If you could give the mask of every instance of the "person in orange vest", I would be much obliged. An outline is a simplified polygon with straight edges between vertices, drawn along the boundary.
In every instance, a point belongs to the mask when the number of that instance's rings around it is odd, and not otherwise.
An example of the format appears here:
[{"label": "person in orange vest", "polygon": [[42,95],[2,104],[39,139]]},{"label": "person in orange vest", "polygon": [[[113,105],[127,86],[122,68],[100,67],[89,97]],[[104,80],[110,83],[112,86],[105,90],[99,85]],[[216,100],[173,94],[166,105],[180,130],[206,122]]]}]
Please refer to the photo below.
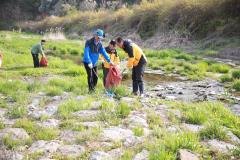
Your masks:
[{"label": "person in orange vest", "polygon": [[138,95],[138,90],[142,98],[144,95],[144,82],[143,78],[145,69],[147,63],[147,59],[142,50],[138,45],[129,40],[124,40],[123,38],[119,37],[116,40],[116,42],[119,48],[123,49],[127,54],[128,56],[128,60],[127,67],[130,69],[132,69],[132,81],[133,91],[132,91],[134,95]]},{"label": "person in orange vest", "polygon": [[[117,52],[116,47],[116,41],[114,40],[112,40],[108,43],[110,44],[106,47],[105,48],[106,52],[107,52],[109,57],[110,57],[111,62],[113,62],[115,66],[116,65],[119,65],[120,63],[120,59]],[[110,66],[110,65],[107,61],[102,55],[101,57],[100,57],[103,63],[102,62],[103,76],[103,83],[105,87],[106,84],[106,78],[108,74]]]}]

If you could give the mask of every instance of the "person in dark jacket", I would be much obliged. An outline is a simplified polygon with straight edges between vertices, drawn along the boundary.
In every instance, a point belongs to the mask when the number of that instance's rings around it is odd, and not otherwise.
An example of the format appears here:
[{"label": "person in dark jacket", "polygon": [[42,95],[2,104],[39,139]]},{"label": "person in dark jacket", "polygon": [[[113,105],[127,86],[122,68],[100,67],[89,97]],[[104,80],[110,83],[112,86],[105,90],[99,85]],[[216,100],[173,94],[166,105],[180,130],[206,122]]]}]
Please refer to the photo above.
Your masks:
[{"label": "person in dark jacket", "polygon": [[44,57],[45,57],[44,50],[44,48],[43,47],[46,41],[47,40],[41,40],[41,42],[35,45],[31,48],[31,53],[33,58],[34,68],[36,68],[40,67],[39,60],[39,53]]},{"label": "person in dark jacket", "polygon": [[138,95],[138,91],[140,92],[140,96],[143,97],[144,95],[144,82],[143,77],[145,69],[145,67],[147,63],[147,59],[142,50],[140,47],[131,41],[127,40],[124,40],[120,37],[119,36],[116,40],[118,47],[122,49],[126,52],[128,56],[128,60],[127,67],[130,69],[132,69],[132,79],[133,93],[134,95]]},{"label": "person in dark jacket", "polygon": [[103,30],[99,29],[97,29],[94,34],[94,37],[86,41],[84,52],[83,62],[88,76],[88,80],[89,92],[93,92],[94,91],[97,84],[98,78],[97,65],[99,58],[100,53],[106,60],[110,65],[113,65],[104,47],[103,46],[101,41],[103,38],[104,33]]}]

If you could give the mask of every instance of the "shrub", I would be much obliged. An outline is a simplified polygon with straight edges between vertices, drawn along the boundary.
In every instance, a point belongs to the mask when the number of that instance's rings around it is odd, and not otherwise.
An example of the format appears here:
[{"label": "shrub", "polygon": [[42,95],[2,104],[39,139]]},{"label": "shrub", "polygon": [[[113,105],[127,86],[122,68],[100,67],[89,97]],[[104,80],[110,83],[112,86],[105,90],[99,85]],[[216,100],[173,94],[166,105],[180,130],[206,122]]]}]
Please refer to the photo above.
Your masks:
[{"label": "shrub", "polygon": [[215,121],[211,122],[209,122],[205,127],[205,128],[200,131],[200,135],[202,139],[212,139],[227,140],[227,134],[223,127],[217,122]]},{"label": "shrub", "polygon": [[49,128],[39,127],[41,128],[37,128],[39,129],[35,132],[34,137],[36,140],[44,140],[48,141],[49,140],[53,140],[57,138],[59,133],[59,131],[57,129],[53,128]]},{"label": "shrub", "polygon": [[71,49],[70,52],[71,55],[79,55],[81,53],[79,51],[75,49]]},{"label": "shrub", "polygon": [[183,119],[187,122],[193,124],[202,124],[207,120],[207,116],[206,113],[201,110],[195,109],[190,109],[186,111],[183,115]]},{"label": "shrub", "polygon": [[193,59],[191,55],[180,53],[182,54],[178,54],[174,57],[177,59],[183,59],[187,61],[189,61]]},{"label": "shrub", "polygon": [[232,88],[236,90],[236,91],[240,91],[240,80],[235,80],[232,86]]},{"label": "shrub", "polygon": [[209,71],[213,72],[222,73],[228,73],[230,69],[230,67],[228,65],[216,63],[214,64],[213,64],[209,67]]},{"label": "shrub", "polygon": [[19,106],[15,106],[11,107],[8,111],[7,114],[10,118],[14,118],[14,119],[23,117],[27,115],[27,109],[25,107]]},{"label": "shrub", "polygon": [[136,127],[134,128],[133,129],[134,135],[140,137],[144,135],[144,129],[141,127]]},{"label": "shrub", "polygon": [[158,115],[154,112],[149,112],[147,115],[147,123],[149,124],[149,128],[152,129],[157,126],[162,126],[163,124],[163,123],[160,116]]},{"label": "shrub", "polygon": [[240,79],[240,70],[236,70],[232,72],[232,77],[236,79]]},{"label": "shrub", "polygon": [[46,94],[49,96],[57,96],[62,94],[63,92],[64,91],[60,88],[55,86],[47,86]]},{"label": "shrub", "polygon": [[229,75],[225,74],[226,75],[222,75],[220,78],[221,82],[223,83],[227,82],[231,82],[232,80],[232,79]]},{"label": "shrub", "polygon": [[117,108],[116,111],[117,116],[120,118],[126,118],[129,114],[131,110],[128,104],[124,102],[120,102],[120,103]]},{"label": "shrub", "polygon": [[90,102],[83,102],[79,103],[79,101],[71,99],[67,101],[60,105],[58,109],[58,112],[61,117],[66,118],[73,112],[75,112],[86,109],[88,108],[90,104],[88,103]]}]

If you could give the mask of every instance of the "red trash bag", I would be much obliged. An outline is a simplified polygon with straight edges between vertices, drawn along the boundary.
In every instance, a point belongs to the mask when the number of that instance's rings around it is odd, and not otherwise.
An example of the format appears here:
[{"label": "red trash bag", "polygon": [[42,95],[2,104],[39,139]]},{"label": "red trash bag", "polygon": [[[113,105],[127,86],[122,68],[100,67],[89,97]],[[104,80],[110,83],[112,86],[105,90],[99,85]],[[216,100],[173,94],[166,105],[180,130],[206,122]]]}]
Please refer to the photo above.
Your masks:
[{"label": "red trash bag", "polygon": [[42,57],[40,61],[40,67],[47,67],[48,66],[48,62],[46,58],[44,57]]},{"label": "red trash bag", "polygon": [[106,78],[106,86],[104,87],[108,88],[112,88],[117,86],[120,85],[122,78],[121,72],[120,71],[118,67],[116,66],[110,66],[108,74]]}]

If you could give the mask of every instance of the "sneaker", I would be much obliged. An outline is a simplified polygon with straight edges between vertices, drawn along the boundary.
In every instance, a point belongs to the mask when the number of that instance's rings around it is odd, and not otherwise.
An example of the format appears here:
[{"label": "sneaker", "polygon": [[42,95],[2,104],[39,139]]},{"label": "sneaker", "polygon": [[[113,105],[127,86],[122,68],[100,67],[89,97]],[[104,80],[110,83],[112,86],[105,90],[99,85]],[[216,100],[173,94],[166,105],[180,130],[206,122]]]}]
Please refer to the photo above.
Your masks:
[{"label": "sneaker", "polygon": [[144,94],[140,94],[140,97],[143,98],[146,96]]}]

